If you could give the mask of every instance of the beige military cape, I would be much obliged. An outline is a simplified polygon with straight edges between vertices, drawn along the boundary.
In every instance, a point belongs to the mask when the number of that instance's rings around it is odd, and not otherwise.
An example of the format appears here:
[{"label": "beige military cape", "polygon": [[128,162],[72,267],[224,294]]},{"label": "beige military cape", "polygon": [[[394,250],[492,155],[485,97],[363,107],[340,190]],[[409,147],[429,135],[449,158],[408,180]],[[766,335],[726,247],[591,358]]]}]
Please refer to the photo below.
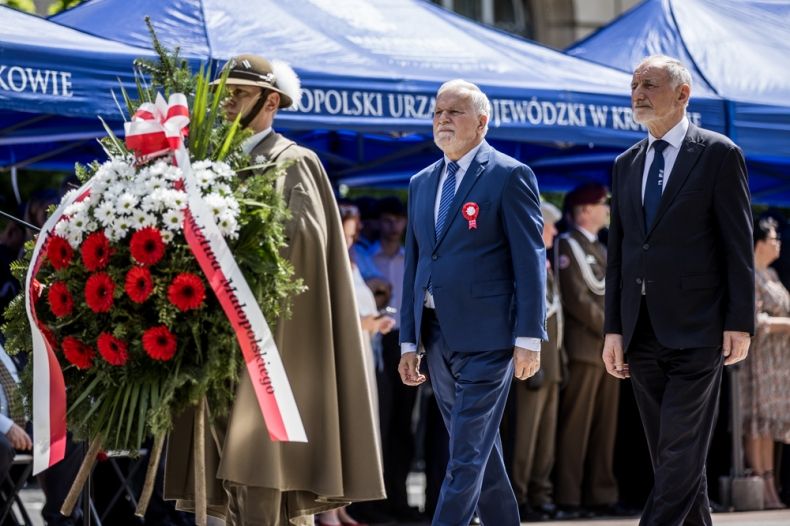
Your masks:
[{"label": "beige military cape", "polygon": [[[283,443],[270,441],[248,374],[244,369],[226,429],[216,424],[206,438],[207,489],[210,515],[224,517],[227,498],[222,487],[223,481],[239,485],[279,490],[290,520],[352,502],[384,498],[381,462],[370,391],[366,378],[363,346],[349,262],[338,210],[328,178],[317,156],[273,131],[253,149],[251,157],[258,164],[260,155],[271,161],[282,162],[293,161],[284,177],[278,182],[292,215],[286,226],[288,246],[284,253],[307,289],[293,299],[291,317],[274,324],[273,331],[306,431],[309,443]],[[165,498],[178,500],[181,509],[194,509],[194,485],[192,459],[192,414],[186,414],[178,421],[169,438],[166,467]]]}]

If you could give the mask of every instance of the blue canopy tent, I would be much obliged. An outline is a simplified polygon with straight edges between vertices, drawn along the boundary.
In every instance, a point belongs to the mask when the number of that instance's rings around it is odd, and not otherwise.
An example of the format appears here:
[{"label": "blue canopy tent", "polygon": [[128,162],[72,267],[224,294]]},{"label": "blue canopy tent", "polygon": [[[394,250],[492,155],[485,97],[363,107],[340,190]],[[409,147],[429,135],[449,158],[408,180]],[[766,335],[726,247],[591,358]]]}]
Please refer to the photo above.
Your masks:
[{"label": "blue canopy tent", "polygon": [[[162,42],[169,47],[179,46],[184,55],[220,63],[241,52],[252,52],[285,60],[293,65],[303,80],[303,95],[296,110],[281,113],[276,124],[320,153],[336,181],[402,185],[415,169],[437,158],[430,136],[433,95],[441,82],[460,76],[480,85],[492,99],[493,111],[488,138],[500,148],[534,165],[544,188],[564,189],[582,179],[608,180],[611,161],[617,153],[643,136],[643,130],[631,120],[628,96],[629,75],[583,61],[478,24],[422,0],[298,0],[290,2],[233,0],[91,0],[52,18],[58,22],[101,37],[141,47],[151,46],[142,17],[149,15]],[[700,100],[692,112],[707,127],[723,130],[724,120],[719,99]]]},{"label": "blue canopy tent", "polygon": [[646,0],[611,23],[567,50],[569,54],[628,71],[647,55],[661,53],[680,58],[690,69],[693,76],[692,96],[716,94],[726,100],[726,133],[743,148],[749,163],[753,196],[757,202],[790,203],[790,96],[790,75],[782,65],[790,54],[790,3],[766,0]]},{"label": "blue canopy tent", "polygon": [[115,129],[120,130],[121,115],[111,93],[112,88],[118,91],[119,79],[131,90],[134,85],[131,65],[134,57],[152,57],[151,51],[89,35],[0,5],[0,170],[7,171],[14,167],[59,168],[72,167],[75,160],[87,161],[97,156],[95,138],[106,135],[97,115],[113,120]]}]

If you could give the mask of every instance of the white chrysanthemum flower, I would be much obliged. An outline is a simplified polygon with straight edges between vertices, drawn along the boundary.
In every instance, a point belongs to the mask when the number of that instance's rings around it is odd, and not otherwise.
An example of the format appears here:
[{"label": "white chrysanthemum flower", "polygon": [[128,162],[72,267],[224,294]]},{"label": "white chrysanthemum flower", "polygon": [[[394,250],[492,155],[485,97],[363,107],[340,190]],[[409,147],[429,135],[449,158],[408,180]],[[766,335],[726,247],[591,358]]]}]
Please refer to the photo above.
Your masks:
[{"label": "white chrysanthemum flower", "polygon": [[212,212],[215,217],[219,217],[228,207],[227,203],[226,198],[216,193],[212,193],[205,196],[204,197],[205,202]]},{"label": "white chrysanthemum flower", "polygon": [[83,239],[83,235],[81,231],[71,228],[67,232],[66,238],[68,242],[73,249],[78,249]]},{"label": "white chrysanthemum flower", "polygon": [[68,220],[62,219],[55,225],[54,230],[55,234],[66,239],[69,228],[70,228]]},{"label": "white chrysanthemum flower", "polygon": [[112,201],[104,200],[99,206],[95,208],[93,212],[94,216],[103,226],[107,226],[112,223],[115,219],[115,207]]},{"label": "white chrysanthemum flower", "polygon": [[138,198],[130,192],[126,191],[119,196],[117,203],[117,207],[120,212],[126,214],[130,214],[136,207],[138,203]]},{"label": "white chrysanthemum flower", "polygon": [[163,178],[168,181],[176,181],[183,177],[183,173],[179,167],[170,165],[166,165],[165,169],[162,175]]},{"label": "white chrysanthemum flower", "polygon": [[170,243],[173,239],[174,238],[174,234],[171,230],[163,229],[165,230],[160,230],[160,234],[163,241],[166,244]]},{"label": "white chrysanthemum flower", "polygon": [[194,173],[195,179],[198,185],[202,189],[208,187],[215,181],[216,177],[212,171],[208,170],[196,170]]},{"label": "white chrysanthemum flower", "polygon": [[127,233],[120,230],[110,226],[109,226],[104,229],[105,235],[110,242],[117,242],[121,240]]},{"label": "white chrysanthemum flower", "polygon": [[167,189],[170,185],[162,178],[157,177],[148,179],[145,183],[145,187],[147,192],[153,192],[157,190],[162,190]]},{"label": "white chrysanthemum flower", "polygon": [[220,195],[224,197],[229,197],[233,195],[233,191],[229,185],[224,183],[219,183],[212,186],[210,193],[215,193]]},{"label": "white chrysanthemum flower", "polygon": [[65,208],[63,213],[67,216],[71,216],[86,212],[88,208],[89,203],[83,200],[79,202],[75,202],[69,205]]},{"label": "white chrysanthemum flower", "polygon": [[166,229],[172,230],[176,230],[180,229],[183,223],[183,212],[179,210],[172,209],[165,212],[162,217],[162,221]]},{"label": "white chrysanthemum flower", "polygon": [[234,177],[235,177],[235,173],[232,169],[229,164],[221,161],[217,161],[212,164],[213,171],[218,179],[229,180]]},{"label": "white chrysanthemum flower", "polygon": [[119,182],[114,182],[108,186],[108,187],[105,191],[105,197],[111,199],[116,198],[125,193],[126,187],[123,183]]},{"label": "white chrysanthemum flower", "polygon": [[61,203],[69,200],[75,198],[77,193],[77,189],[72,188],[65,193],[61,199]]},{"label": "white chrysanthemum flower", "polygon": [[92,220],[90,220],[86,223],[85,230],[84,228],[85,233],[91,233],[96,231],[99,230],[99,225],[96,221]]},{"label": "white chrysanthemum flower", "polygon": [[207,159],[203,159],[195,162],[191,165],[194,170],[202,170],[211,169],[213,162]]},{"label": "white chrysanthemum flower", "polygon": [[117,239],[121,239],[132,229],[134,225],[133,225],[130,217],[123,216],[119,216],[112,222],[111,227],[116,235],[117,235]]},{"label": "white chrysanthemum flower", "polygon": [[83,210],[70,216],[70,220],[69,221],[71,229],[78,232],[81,235],[86,231],[89,220],[87,210]]},{"label": "white chrysanthemum flower", "polygon": [[226,211],[218,216],[216,219],[218,228],[224,237],[235,239],[237,236],[238,224],[235,217],[230,211]]},{"label": "white chrysanthemum flower", "polygon": [[136,230],[145,227],[151,226],[155,226],[157,223],[156,217],[152,214],[139,209],[137,209],[132,212],[131,217],[131,222]]},{"label": "white chrysanthemum flower", "polygon": [[175,190],[164,190],[163,192],[164,196],[163,199],[167,208],[172,209],[181,209],[185,207],[187,203],[187,197],[185,191]]},{"label": "white chrysanthemum flower", "polygon": [[254,159],[254,164],[257,165],[261,165],[265,164],[269,162],[269,159],[264,155],[257,155]]}]

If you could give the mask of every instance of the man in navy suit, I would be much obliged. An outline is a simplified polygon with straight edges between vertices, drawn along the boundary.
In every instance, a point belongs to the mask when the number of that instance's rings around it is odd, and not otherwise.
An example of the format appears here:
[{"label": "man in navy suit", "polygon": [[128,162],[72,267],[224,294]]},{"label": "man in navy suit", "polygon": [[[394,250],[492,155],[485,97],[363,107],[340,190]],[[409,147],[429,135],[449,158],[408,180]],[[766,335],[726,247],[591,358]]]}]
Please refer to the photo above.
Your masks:
[{"label": "man in navy suit", "polygon": [[418,346],[426,350],[428,372],[450,439],[450,456],[432,526],[466,526],[476,512],[485,526],[513,526],[519,524],[518,507],[506,473],[498,431],[512,376],[524,381],[540,368],[540,341],[547,338],[545,327],[545,256],[538,186],[529,167],[493,149],[484,141],[490,112],[489,101],[476,85],[460,80],[446,82],[438,91],[433,121],[434,140],[445,156],[413,177],[410,183],[401,325],[402,355],[398,370],[405,385],[417,386],[427,378],[420,372]]},{"label": "man in navy suit", "polygon": [[723,366],[746,359],[755,318],[755,297],[751,208],[745,162],[740,149],[727,137],[696,127],[685,118],[691,90],[691,74],[679,61],[663,55],[646,58],[635,70],[631,86],[634,119],[647,127],[649,135],[617,158],[613,172],[605,304],[605,338],[603,358],[608,372],[621,380],[630,376],[648,444],[655,476],[655,486],[648,499],[640,522],[642,526],[711,524],[705,474],[705,462],[715,418]]}]

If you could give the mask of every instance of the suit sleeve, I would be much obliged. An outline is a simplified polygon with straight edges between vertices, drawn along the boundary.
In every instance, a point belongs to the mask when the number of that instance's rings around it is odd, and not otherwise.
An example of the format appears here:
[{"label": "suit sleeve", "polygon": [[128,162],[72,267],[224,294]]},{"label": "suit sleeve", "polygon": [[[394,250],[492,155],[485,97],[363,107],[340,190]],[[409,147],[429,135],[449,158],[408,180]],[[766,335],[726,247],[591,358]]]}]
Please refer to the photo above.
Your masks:
[{"label": "suit sleeve", "polygon": [[754,282],[753,225],[748,180],[744,158],[738,146],[731,146],[725,154],[715,181],[714,196],[714,212],[716,216],[719,238],[722,244],[726,276],[726,288],[727,299],[724,317],[724,330],[747,332],[753,335],[755,328],[755,287]]},{"label": "suit sleeve", "polygon": [[606,280],[605,287],[605,310],[604,333],[609,334],[622,334],[621,307],[621,289],[622,277],[621,273],[622,257],[622,243],[623,237],[622,222],[620,214],[620,188],[618,178],[618,168],[616,160],[612,174],[612,193],[610,205],[610,222],[608,236]]},{"label": "suit sleeve", "polygon": [[546,325],[546,263],[545,249],[542,236],[543,232],[543,224],[538,187],[534,173],[526,165],[521,165],[512,170],[502,196],[502,218],[503,228],[510,247],[515,284],[516,310],[515,337],[529,337],[547,340]]},{"label": "suit sleeve", "polygon": [[597,337],[601,336],[604,323],[604,312],[599,303],[594,300],[584,279],[578,262],[571,252],[568,242],[561,238],[557,245],[560,255],[564,256],[569,259],[570,263],[568,267],[559,269],[561,296],[563,300],[563,308],[566,315],[571,316]]},{"label": "suit sleeve", "polygon": [[413,178],[409,185],[408,200],[408,217],[405,238],[405,256],[400,317],[400,343],[417,343],[414,314],[414,285],[416,277],[416,269],[419,250],[414,231],[415,210],[414,203],[417,186]]}]

